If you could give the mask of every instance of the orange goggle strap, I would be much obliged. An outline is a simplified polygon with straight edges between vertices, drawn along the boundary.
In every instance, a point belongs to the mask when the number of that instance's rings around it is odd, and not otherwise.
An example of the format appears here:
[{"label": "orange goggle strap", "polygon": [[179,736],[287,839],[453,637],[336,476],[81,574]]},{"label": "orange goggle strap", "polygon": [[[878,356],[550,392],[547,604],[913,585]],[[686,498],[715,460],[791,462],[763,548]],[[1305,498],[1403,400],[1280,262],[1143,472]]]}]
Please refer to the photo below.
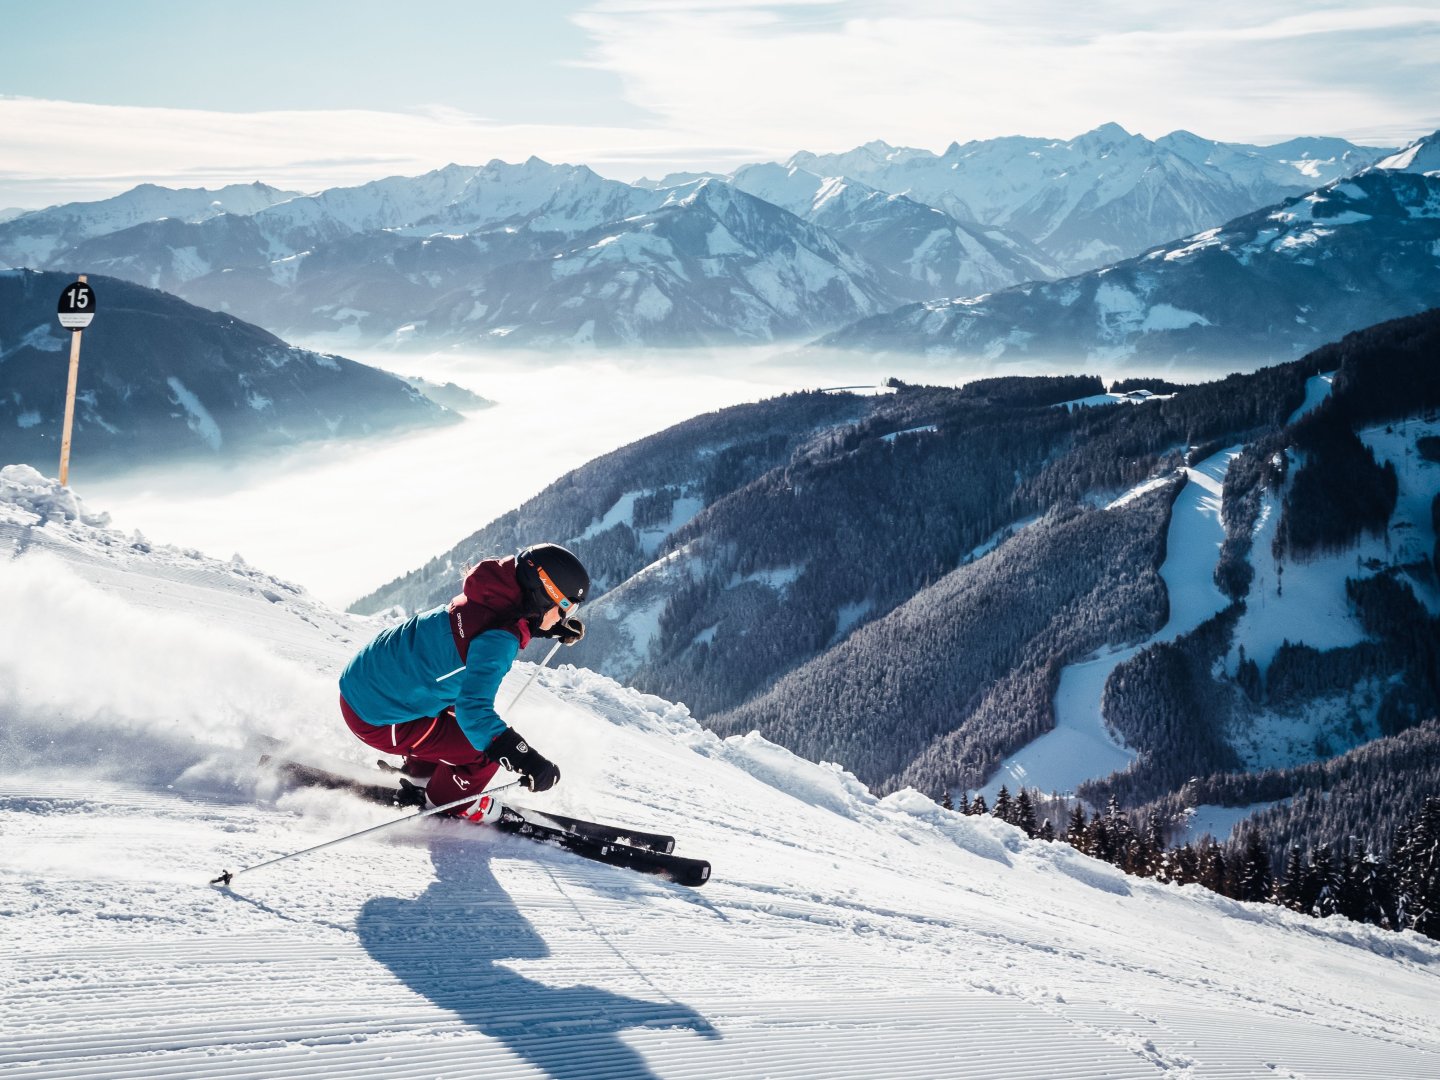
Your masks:
[{"label": "orange goggle strap", "polygon": [[562,611],[567,610],[573,603],[555,584],[543,567],[536,566],[536,571],[543,588],[552,601],[560,607]]}]

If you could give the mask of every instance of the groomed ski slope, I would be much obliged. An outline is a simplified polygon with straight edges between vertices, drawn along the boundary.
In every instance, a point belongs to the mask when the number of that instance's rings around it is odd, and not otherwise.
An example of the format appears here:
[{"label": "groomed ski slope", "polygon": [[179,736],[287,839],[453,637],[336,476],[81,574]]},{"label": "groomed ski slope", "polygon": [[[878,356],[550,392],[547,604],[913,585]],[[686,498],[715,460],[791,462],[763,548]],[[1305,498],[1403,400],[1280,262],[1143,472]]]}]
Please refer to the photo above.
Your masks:
[{"label": "groomed ski slope", "polygon": [[[1145,1078],[1434,1078],[1440,1070],[1440,943],[1133,879],[1062,846],[1033,841],[995,820],[962,818],[909,791],[878,801],[838,768],[808,763],[757,737],[717,740],[678,707],[572,666],[544,672],[510,719],[563,767],[563,784],[530,804],[676,833],[680,850],[712,859],[713,882],[691,891],[462,824],[420,823],[237,878],[229,891],[209,887],[209,877],[387,819],[390,812],[323,792],[274,793],[256,779],[252,741],[262,734],[290,740],[294,754],[362,767],[369,762],[333,713],[335,670],[378,624],[334,612],[251,568],[143,544],[64,516],[54,488],[19,497],[0,480],[0,783],[0,1075],[28,1078],[612,1078]],[[520,664],[504,689],[513,694],[534,668]]]}]

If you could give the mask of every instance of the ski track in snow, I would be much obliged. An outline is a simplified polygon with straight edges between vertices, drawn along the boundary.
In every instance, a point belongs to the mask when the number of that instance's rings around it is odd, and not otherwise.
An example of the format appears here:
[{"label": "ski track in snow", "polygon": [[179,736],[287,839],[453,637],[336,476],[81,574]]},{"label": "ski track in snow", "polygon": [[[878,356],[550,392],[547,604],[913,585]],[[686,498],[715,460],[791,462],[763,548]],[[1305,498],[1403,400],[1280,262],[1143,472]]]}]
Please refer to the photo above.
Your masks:
[{"label": "ski track in snow", "polygon": [[[1071,793],[1083,782],[1126,768],[1135,756],[1110,731],[1101,710],[1104,687],[1113,670],[1152,644],[1172,641],[1200,625],[1228,604],[1214,583],[1211,573],[1225,535],[1220,519],[1222,485],[1225,471],[1242,448],[1234,445],[1185,470],[1186,483],[1175,502],[1167,534],[1166,559],[1159,572],[1168,592],[1170,613],[1166,625],[1143,644],[1108,650],[1063,668],[1054,702],[1056,727],[1005,760],[981,791],[992,802],[1001,785]],[[1109,504],[1121,505],[1134,495],[1134,491]],[[1135,491],[1148,490],[1156,484],[1148,480]]]},{"label": "ski track in snow", "polygon": [[[972,1080],[1260,1077],[1431,1079],[1440,1074],[1440,943],[1331,918],[1325,921],[1133,878],[1064,846],[1031,841],[999,821],[962,817],[909,790],[878,800],[838,767],[807,763],[756,736],[720,740],[697,726],[684,709],[572,666],[543,672],[513,719],[563,765],[566,781],[532,805],[676,833],[679,851],[712,859],[713,881],[692,891],[457,822],[417,822],[210,887],[208,878],[392,818],[392,812],[324,791],[273,792],[255,778],[253,738],[268,733],[292,740],[304,755],[361,767],[371,759],[334,716],[334,673],[376,624],[338,614],[256,571],[169,549],[140,550],[105,530],[0,505],[0,717],[6,750],[0,770],[0,1072],[7,1080],[159,1078],[694,1078],[964,1078]],[[91,618],[85,653],[64,650],[79,614]],[[234,676],[249,685],[220,702],[212,690]],[[501,701],[534,669],[519,664]]]}]

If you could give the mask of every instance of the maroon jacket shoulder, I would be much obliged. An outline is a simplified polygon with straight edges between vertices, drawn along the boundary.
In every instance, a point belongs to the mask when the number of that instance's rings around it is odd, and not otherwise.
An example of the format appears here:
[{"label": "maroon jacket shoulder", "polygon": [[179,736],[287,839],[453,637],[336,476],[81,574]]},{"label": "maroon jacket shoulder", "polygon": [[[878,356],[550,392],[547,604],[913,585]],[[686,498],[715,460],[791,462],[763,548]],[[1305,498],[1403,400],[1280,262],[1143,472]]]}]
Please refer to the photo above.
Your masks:
[{"label": "maroon jacket shoulder", "polygon": [[480,634],[492,629],[503,629],[517,636],[521,650],[527,646],[531,637],[530,625],[524,616],[522,593],[516,578],[516,560],[512,555],[501,559],[487,559],[480,562],[466,574],[461,591],[449,604],[451,630],[461,659],[465,659],[470,641]]}]

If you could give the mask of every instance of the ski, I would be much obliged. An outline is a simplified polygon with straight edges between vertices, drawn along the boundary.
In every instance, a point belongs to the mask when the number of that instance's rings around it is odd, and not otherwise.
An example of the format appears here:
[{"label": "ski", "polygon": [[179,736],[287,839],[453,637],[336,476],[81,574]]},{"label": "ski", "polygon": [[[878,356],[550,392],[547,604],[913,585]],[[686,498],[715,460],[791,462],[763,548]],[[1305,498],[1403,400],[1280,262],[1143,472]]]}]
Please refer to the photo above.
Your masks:
[{"label": "ski", "polygon": [[[508,833],[555,846],[591,860],[655,876],[692,888],[707,882],[711,869],[708,861],[673,854],[674,837],[505,805],[493,827]],[[294,784],[343,791],[382,805],[400,807],[398,789],[382,784],[374,784],[316,767],[263,755],[259,762]]]},{"label": "ski", "polygon": [[600,843],[616,843],[647,850],[660,854],[670,854],[674,852],[675,840],[673,836],[639,830],[623,826],[601,823],[552,813],[548,811],[537,811],[527,807],[514,807],[526,816],[528,820],[540,824],[552,824],[563,831]]},{"label": "ski", "polygon": [[[709,879],[711,868],[708,861],[633,846],[623,843],[595,839],[530,819],[525,815],[532,812],[505,806],[494,826],[502,831],[554,845],[590,860],[660,877],[680,885],[698,887]],[[550,817],[537,813],[535,817]]]}]

